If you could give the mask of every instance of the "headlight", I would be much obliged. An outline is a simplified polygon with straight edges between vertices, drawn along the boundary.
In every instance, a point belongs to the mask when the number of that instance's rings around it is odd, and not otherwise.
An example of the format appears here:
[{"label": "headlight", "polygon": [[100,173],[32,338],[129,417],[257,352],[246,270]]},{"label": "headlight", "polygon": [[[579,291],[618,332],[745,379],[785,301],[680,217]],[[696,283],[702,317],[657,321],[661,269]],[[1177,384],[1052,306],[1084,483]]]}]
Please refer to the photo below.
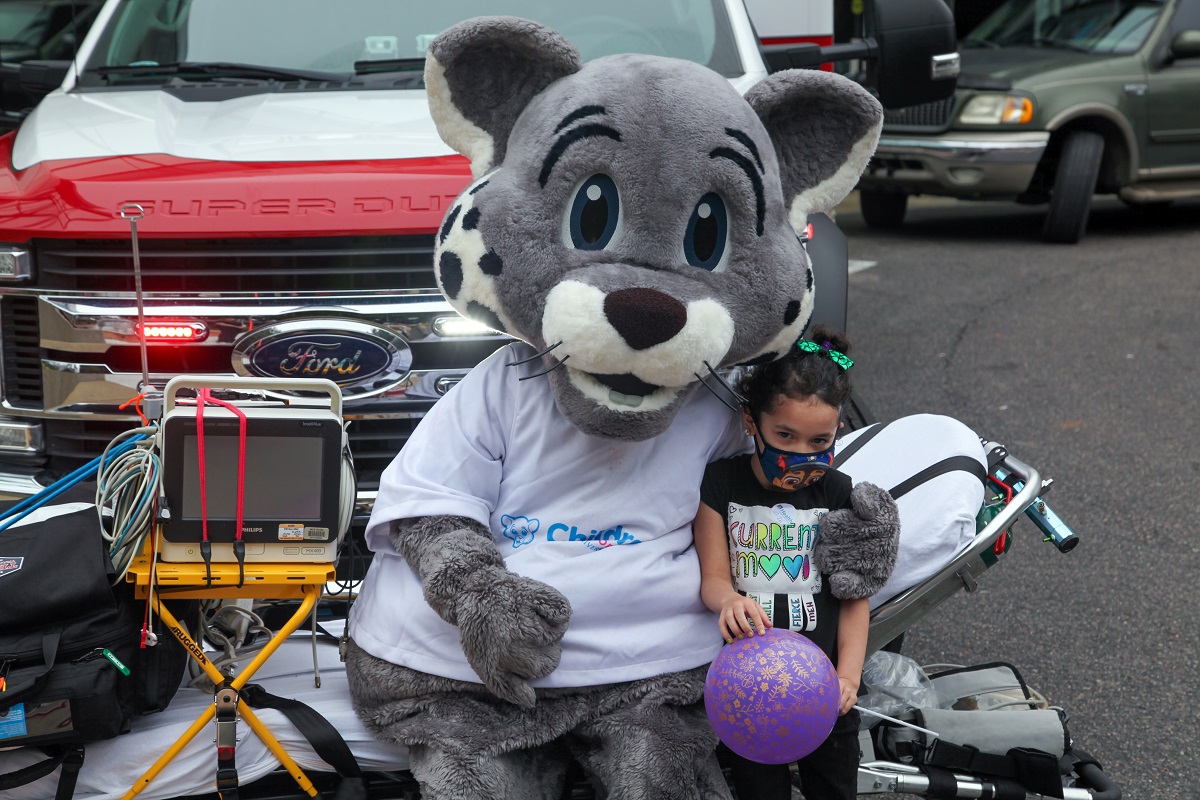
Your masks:
[{"label": "headlight", "polygon": [[38,422],[24,422],[0,417],[0,451],[13,452],[36,453],[42,452],[44,439],[42,424]]},{"label": "headlight", "polygon": [[22,280],[28,278],[32,275],[32,264],[31,255],[28,250],[12,245],[0,244],[0,280]]},{"label": "headlight", "polygon": [[959,116],[959,122],[965,124],[1026,124],[1033,118],[1033,101],[1028,97],[1000,94],[978,94],[968,101]]},{"label": "headlight", "polygon": [[496,335],[496,331],[479,322],[460,316],[438,317],[433,321],[433,330],[436,335],[446,338],[453,337],[465,337],[492,336]]}]

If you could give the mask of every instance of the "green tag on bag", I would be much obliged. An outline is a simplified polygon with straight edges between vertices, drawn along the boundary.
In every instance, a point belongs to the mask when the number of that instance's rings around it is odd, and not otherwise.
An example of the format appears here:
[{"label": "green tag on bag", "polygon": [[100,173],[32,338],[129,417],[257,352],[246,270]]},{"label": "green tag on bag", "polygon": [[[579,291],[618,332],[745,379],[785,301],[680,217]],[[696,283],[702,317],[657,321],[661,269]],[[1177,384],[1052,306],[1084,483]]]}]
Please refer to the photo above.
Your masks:
[{"label": "green tag on bag", "polygon": [[130,675],[130,670],[109,650],[106,647],[103,651],[103,656],[111,662],[123,675],[128,676]]}]

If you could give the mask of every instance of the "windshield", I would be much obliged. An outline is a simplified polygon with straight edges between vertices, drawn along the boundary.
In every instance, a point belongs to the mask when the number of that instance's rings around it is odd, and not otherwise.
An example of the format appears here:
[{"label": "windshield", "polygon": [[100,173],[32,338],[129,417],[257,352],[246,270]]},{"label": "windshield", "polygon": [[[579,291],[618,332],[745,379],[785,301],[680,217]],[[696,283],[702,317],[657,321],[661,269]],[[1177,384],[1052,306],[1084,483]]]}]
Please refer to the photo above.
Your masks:
[{"label": "windshield", "polygon": [[72,34],[77,30],[82,36],[98,8],[100,0],[63,0],[59,2],[47,2],[43,0],[0,0],[0,61],[21,61],[33,57],[50,58],[58,57],[58,52],[42,52],[47,45],[65,33]]},{"label": "windshield", "polygon": [[1020,47],[1024,46],[1055,47],[1094,53],[1130,53],[1136,51],[1146,39],[1165,4],[1165,0],[1009,0],[975,28],[963,42],[965,47]]},{"label": "windshield", "polygon": [[[124,0],[109,22],[85,69],[80,85],[102,86],[122,82],[161,82],[167,79],[162,72],[151,74],[157,65],[202,64],[252,65],[282,71],[348,76],[357,72],[418,69],[433,36],[460,20],[481,15],[510,15],[534,19],[559,31],[579,47],[585,60],[616,53],[636,52],[682,58],[709,66],[729,78],[743,73],[722,0],[607,0],[599,5],[547,0]],[[244,70],[231,70],[231,77],[252,77]],[[214,74],[210,69],[203,77],[210,81]]]},{"label": "windshield", "polygon": [[2,2],[0,6],[0,44],[20,44],[28,46],[36,46],[41,40],[39,29],[48,23],[49,9],[36,2]]}]

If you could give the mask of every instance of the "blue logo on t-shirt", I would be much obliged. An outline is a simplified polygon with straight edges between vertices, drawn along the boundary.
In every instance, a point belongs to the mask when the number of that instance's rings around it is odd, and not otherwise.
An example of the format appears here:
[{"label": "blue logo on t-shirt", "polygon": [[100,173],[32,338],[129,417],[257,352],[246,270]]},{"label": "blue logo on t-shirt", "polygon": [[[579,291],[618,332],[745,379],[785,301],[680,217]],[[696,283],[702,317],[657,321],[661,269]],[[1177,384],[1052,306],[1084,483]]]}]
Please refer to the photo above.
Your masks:
[{"label": "blue logo on t-shirt", "polygon": [[585,541],[604,547],[618,545],[636,544],[641,542],[633,534],[627,531],[619,524],[612,528],[582,531],[576,526],[558,522],[550,525],[547,529],[547,541]]},{"label": "blue logo on t-shirt", "polygon": [[[620,524],[613,527],[583,528],[579,526],[561,522],[554,522],[544,528],[546,542],[585,542],[588,547],[594,550],[601,550],[616,545],[625,545],[638,544],[640,540]],[[513,541],[514,548],[533,543],[541,527],[539,519],[525,516],[505,514],[501,516],[502,534]]]},{"label": "blue logo on t-shirt", "polygon": [[516,548],[531,543],[540,525],[539,519],[530,519],[524,516],[516,516],[502,515],[501,520],[503,527],[503,535],[513,540],[513,547]]}]

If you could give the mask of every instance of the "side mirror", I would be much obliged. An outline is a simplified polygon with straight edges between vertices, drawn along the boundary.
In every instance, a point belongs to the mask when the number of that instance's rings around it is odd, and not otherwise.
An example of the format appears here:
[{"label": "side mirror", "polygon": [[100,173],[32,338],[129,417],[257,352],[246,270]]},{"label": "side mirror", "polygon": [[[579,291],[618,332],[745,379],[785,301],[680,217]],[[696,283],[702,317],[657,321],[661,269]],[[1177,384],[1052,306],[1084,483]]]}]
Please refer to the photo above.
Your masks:
[{"label": "side mirror", "polygon": [[30,94],[40,96],[44,95],[60,87],[68,74],[71,65],[71,61],[57,61],[31,60],[21,63],[18,75],[21,87]]},{"label": "side mirror", "polygon": [[1177,34],[1171,42],[1171,56],[1175,59],[1184,59],[1200,56],[1200,30],[1185,30]]},{"label": "side mirror", "polygon": [[875,87],[884,107],[899,108],[942,100],[953,95],[960,68],[954,19],[950,8],[941,0],[874,0],[870,7],[874,18],[868,18],[868,25],[873,21],[879,56],[874,61],[868,62],[867,84]]},{"label": "side mirror", "polygon": [[820,47],[814,44],[767,46],[762,47],[764,61],[771,72],[792,68],[814,67],[825,62],[863,58],[868,64],[866,85],[875,89],[885,108],[899,108],[941,100],[953,95],[960,68],[953,14],[943,0],[871,0],[866,6],[868,37],[861,41]]}]

